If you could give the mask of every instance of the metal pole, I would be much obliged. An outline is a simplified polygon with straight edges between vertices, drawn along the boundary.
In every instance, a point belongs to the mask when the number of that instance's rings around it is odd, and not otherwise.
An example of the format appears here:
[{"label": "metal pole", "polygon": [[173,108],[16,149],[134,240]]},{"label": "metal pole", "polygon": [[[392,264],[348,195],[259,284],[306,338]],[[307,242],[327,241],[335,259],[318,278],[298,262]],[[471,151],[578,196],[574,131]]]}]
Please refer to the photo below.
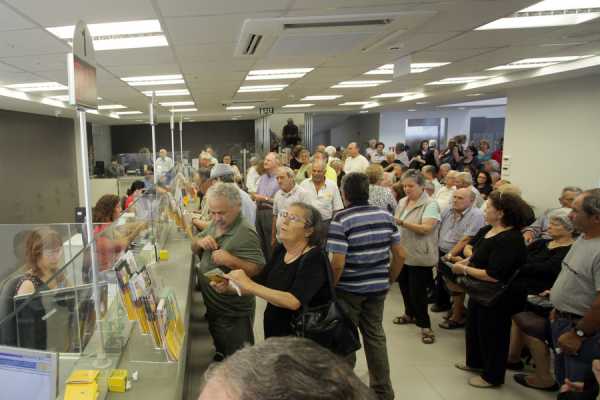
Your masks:
[{"label": "metal pole", "polygon": [[156,169],[156,141],[155,124],[156,126],[155,119],[154,111],[155,95],[154,90],[152,93],[151,102],[149,106],[149,113],[152,135],[152,147],[153,165],[154,173],[153,171],[154,181],[155,186],[158,182],[158,177]]},{"label": "metal pole", "polygon": [[172,111],[170,121],[171,145],[173,162],[176,158],[175,153],[174,132],[174,114]]},{"label": "metal pole", "polygon": [[86,210],[85,227],[91,255],[92,271],[93,295],[95,310],[96,323],[99,336],[99,344],[96,363],[98,367],[109,366],[111,361],[107,359],[104,347],[104,340],[101,325],[101,311],[100,313],[101,303],[100,294],[98,290],[98,276],[97,261],[93,227],[90,183],[90,179],[88,165],[88,147],[87,136],[86,113],[84,109],[77,109],[77,117],[79,121],[80,145],[80,154],[82,161],[83,183],[84,205]]},{"label": "metal pole", "polygon": [[182,165],[183,165],[183,152],[182,135],[183,126],[182,128],[183,117],[182,114],[180,114],[179,127],[179,131],[180,149],[180,154]]}]

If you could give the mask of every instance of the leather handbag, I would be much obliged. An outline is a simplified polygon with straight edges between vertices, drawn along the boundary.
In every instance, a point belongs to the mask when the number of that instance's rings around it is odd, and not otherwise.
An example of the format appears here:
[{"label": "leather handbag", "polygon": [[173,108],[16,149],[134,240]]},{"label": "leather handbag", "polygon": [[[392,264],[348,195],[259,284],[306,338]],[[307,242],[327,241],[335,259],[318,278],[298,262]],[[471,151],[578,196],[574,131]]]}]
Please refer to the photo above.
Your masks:
[{"label": "leather handbag", "polygon": [[[323,305],[312,307],[303,306],[299,313],[292,319],[292,328],[296,336],[308,338],[327,348],[333,352],[339,355],[345,356],[360,349],[361,345],[356,325],[351,321],[343,307],[337,300],[334,287],[332,273],[328,257],[323,253],[323,259],[326,260],[325,265],[327,272],[327,279],[331,297],[329,302]],[[304,261],[304,256],[299,265],[299,269],[303,267]]]},{"label": "leather handbag", "polygon": [[471,276],[457,277],[457,283],[464,288],[469,297],[482,305],[488,307],[495,305],[503,294],[506,292],[514,280],[517,276],[519,271],[516,270],[507,282],[488,282],[473,278]]}]

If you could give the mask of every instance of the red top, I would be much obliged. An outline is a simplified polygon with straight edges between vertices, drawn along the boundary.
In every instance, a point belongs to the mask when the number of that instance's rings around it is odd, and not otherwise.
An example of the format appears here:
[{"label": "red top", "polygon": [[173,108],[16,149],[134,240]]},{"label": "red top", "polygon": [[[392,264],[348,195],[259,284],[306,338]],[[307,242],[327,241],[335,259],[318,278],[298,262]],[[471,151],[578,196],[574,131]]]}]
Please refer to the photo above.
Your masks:
[{"label": "red top", "polygon": [[125,210],[129,208],[129,206],[133,203],[135,199],[134,199],[133,195],[129,195],[126,200],[124,206]]},{"label": "red top", "polygon": [[108,223],[103,223],[94,227],[94,230],[96,242],[96,253],[100,272],[111,268],[114,263],[118,258],[125,247],[119,242],[104,235],[99,234],[112,224]]}]

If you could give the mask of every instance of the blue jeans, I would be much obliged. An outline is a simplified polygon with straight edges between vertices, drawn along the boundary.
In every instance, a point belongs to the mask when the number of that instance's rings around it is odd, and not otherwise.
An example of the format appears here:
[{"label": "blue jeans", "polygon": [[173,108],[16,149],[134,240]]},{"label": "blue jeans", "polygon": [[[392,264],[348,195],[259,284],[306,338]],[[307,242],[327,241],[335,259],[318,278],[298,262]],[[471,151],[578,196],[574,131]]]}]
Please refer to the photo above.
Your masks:
[{"label": "blue jeans", "polygon": [[[587,375],[591,374],[591,366],[594,359],[600,358],[600,333],[597,333],[591,337],[584,338],[578,355],[567,355],[561,352],[555,356],[555,376],[558,383],[563,384],[566,377],[572,381],[578,381],[583,382]],[[562,334],[571,330],[575,324],[572,320],[560,318],[551,322],[551,326],[552,338],[555,349],[558,349],[558,339]]]}]

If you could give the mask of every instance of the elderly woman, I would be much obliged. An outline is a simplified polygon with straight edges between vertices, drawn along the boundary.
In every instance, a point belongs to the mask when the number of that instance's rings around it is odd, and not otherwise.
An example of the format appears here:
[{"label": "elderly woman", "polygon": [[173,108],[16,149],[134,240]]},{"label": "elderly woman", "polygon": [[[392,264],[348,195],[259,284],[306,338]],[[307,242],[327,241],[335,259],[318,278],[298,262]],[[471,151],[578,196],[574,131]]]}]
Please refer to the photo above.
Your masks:
[{"label": "elderly woman", "polygon": [[379,207],[393,214],[397,206],[397,202],[394,197],[394,196],[389,188],[382,186],[382,183],[384,179],[384,175],[383,168],[377,164],[371,164],[366,170],[366,174],[369,179],[369,204],[375,206]]},{"label": "elderly woman", "polygon": [[433,277],[432,273],[433,267],[438,261],[438,224],[441,219],[438,204],[423,191],[426,181],[421,171],[409,170],[402,176],[402,183],[406,196],[398,204],[395,215],[395,221],[401,229],[401,244],[407,252],[404,266],[399,277],[399,285],[404,300],[405,314],[394,319],[394,324],[408,324],[415,323],[421,330],[422,343],[433,344],[435,339],[427,309],[428,303],[427,288],[431,286]]},{"label": "elderly woman", "polygon": [[527,248],[527,260],[521,268],[515,284],[522,294],[522,300],[525,304],[524,311],[514,316],[512,325],[510,349],[508,359],[508,369],[519,370],[524,368],[521,358],[521,353],[524,346],[528,347],[532,355],[536,367],[534,375],[519,374],[514,376],[515,381],[525,386],[545,390],[558,390],[558,386],[550,370],[550,356],[547,345],[543,342],[546,338],[545,325],[552,307],[550,303],[544,298],[554,283],[562,267],[562,261],[569,251],[574,240],[574,227],[572,222],[569,218],[569,209],[562,208],[549,214],[548,234],[551,239],[540,239],[529,244]]},{"label": "elderly woman", "polygon": [[[495,191],[489,195],[484,218],[489,225],[481,229],[472,239],[473,252],[472,256],[455,264],[452,269],[455,274],[467,276],[485,282],[500,283],[508,283],[518,269],[526,262],[527,252],[520,230],[526,225],[527,204],[517,195]],[[519,307],[519,296],[515,296],[514,284],[502,293],[498,301],[491,305],[483,305],[473,298],[469,298],[466,328],[466,363],[456,363],[457,368],[478,374],[468,381],[472,387],[487,388],[502,385],[504,381],[510,340],[511,316]]]},{"label": "elderly woman", "polygon": [[[281,242],[274,250],[273,256],[258,275],[251,280],[243,270],[234,270],[224,276],[239,287],[242,294],[250,294],[262,298],[268,302],[264,315],[264,330],[265,338],[276,336],[288,336],[294,334],[291,326],[291,322],[303,306],[311,307],[328,303],[331,299],[327,275],[328,261],[320,246],[321,217],[319,211],[313,207],[304,203],[297,202],[291,204],[287,211],[279,213],[283,220],[280,229],[279,238]],[[218,291],[224,293],[233,291],[227,282],[210,284]]]},{"label": "elderly woman", "polygon": [[310,156],[310,152],[306,149],[302,149],[300,152],[299,157],[301,165],[297,171],[296,174],[295,180],[297,184],[302,183],[305,179],[310,178],[311,169]]},{"label": "elderly woman", "polygon": [[345,175],[345,173],[343,170],[344,164],[341,160],[337,159],[331,161],[330,165],[335,171],[337,175],[337,184],[341,189],[341,184],[342,180]]}]

